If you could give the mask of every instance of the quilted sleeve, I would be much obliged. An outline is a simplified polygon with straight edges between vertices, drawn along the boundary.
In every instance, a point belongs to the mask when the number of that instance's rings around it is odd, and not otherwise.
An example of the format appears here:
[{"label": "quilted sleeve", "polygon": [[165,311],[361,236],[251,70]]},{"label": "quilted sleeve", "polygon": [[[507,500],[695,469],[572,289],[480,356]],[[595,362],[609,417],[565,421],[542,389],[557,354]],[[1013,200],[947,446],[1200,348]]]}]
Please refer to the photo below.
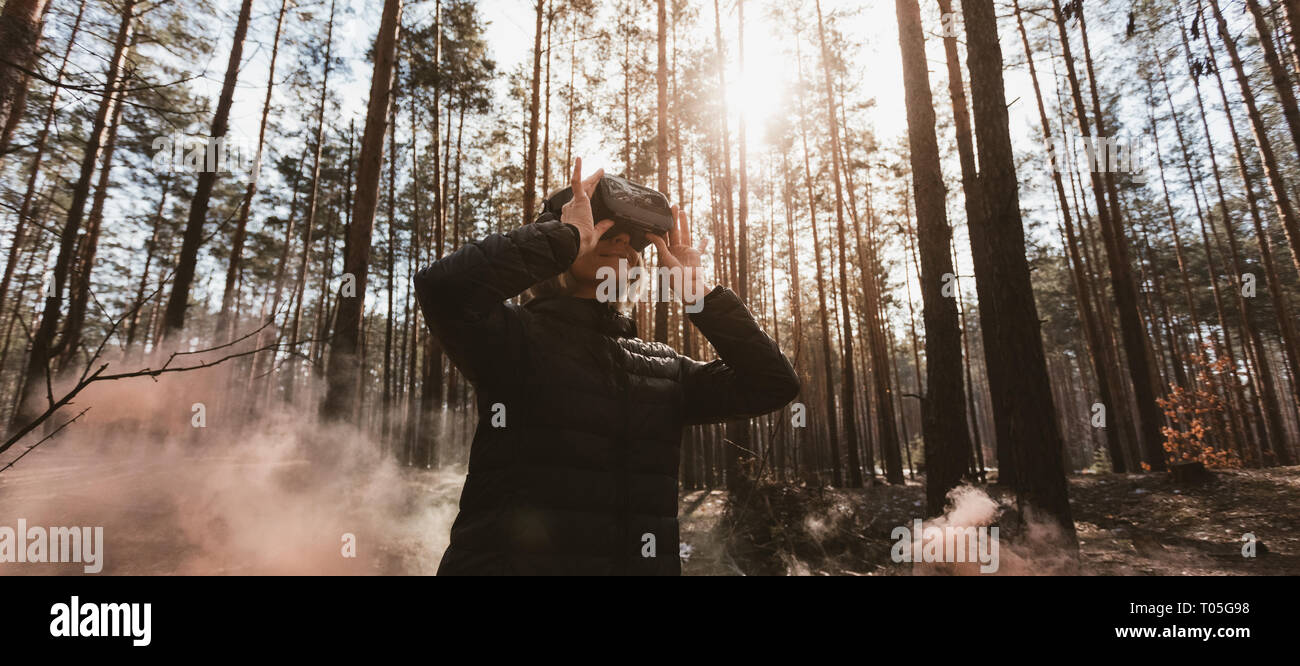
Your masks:
[{"label": "quilted sleeve", "polygon": [[720,285],[704,298],[702,311],[689,315],[697,328],[709,341],[721,358],[706,364],[689,358],[683,358],[682,380],[685,396],[686,420],[688,424],[708,423],[759,415],[782,408],[799,394],[800,383],[792,365],[773,340],[761,328],[734,292]]},{"label": "quilted sleeve", "polygon": [[504,303],[530,287],[568,269],[578,253],[579,237],[577,228],[557,220],[526,224],[507,233],[491,235],[479,241],[469,243],[418,272],[414,279],[414,287],[420,308],[427,324],[457,367],[472,381],[477,381],[478,375],[494,358],[506,353],[513,339],[520,335],[518,315]]}]

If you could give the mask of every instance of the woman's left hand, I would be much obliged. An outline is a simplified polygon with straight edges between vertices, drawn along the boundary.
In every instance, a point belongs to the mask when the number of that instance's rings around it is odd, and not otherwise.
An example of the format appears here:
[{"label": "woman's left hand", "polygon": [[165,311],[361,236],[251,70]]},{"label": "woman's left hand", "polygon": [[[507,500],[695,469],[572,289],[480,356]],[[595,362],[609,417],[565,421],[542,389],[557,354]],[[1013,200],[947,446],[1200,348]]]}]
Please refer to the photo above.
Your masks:
[{"label": "woman's left hand", "polygon": [[[662,235],[648,235],[657,249],[660,265],[669,268],[672,277],[670,288],[683,299],[687,305],[694,305],[710,291],[704,278],[704,271],[701,265],[702,250],[694,248],[688,217],[675,204],[672,208],[675,225],[669,232],[669,237],[666,241]],[[704,244],[707,248],[707,237]]]}]

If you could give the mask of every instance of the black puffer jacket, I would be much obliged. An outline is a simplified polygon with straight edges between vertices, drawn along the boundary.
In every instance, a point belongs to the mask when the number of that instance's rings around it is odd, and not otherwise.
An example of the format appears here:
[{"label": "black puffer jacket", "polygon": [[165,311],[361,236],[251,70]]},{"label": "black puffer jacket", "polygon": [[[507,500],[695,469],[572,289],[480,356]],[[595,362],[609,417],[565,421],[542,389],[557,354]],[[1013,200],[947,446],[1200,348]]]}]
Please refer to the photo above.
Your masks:
[{"label": "black puffer jacket", "polygon": [[677,514],[679,450],[683,426],[765,413],[781,408],[794,398],[800,386],[789,362],[732,291],[719,286],[704,298],[702,311],[689,316],[722,358],[705,364],[680,355],[666,345],[638,340],[633,322],[605,303],[565,296],[535,299],[521,307],[503,302],[533,285],[568,269],[579,249],[578,229],[557,220],[534,223],[465,246],[418,273],[414,284],[426,321],[456,365],[476,388],[479,417],[458,514],[438,574],[680,574]]}]

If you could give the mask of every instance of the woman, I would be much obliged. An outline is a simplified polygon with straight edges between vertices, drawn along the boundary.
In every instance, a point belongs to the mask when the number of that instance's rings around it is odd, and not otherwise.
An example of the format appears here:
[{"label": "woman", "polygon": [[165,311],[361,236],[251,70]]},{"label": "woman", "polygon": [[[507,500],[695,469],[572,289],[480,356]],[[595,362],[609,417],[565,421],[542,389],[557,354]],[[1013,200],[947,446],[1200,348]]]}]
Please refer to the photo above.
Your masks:
[{"label": "woman", "polygon": [[[578,158],[572,177],[572,197],[557,220],[545,214],[532,224],[467,245],[418,273],[414,284],[425,319],[454,363],[475,386],[480,418],[471,448],[468,474],[439,574],[680,575],[677,514],[679,449],[684,426],[763,414],[781,408],[795,397],[800,387],[792,366],[732,291],[720,286],[707,292],[684,214],[672,207],[678,227],[669,239],[651,236],[662,262],[687,284],[672,284],[674,293],[699,298],[690,317],[721,358],[705,364],[680,355],[666,345],[639,340],[633,321],[597,298],[598,271],[639,259],[625,232],[606,235],[615,222],[593,219],[590,197],[603,171],[583,181]],[[540,283],[555,283],[558,275],[565,286],[516,306],[505,301]]]}]

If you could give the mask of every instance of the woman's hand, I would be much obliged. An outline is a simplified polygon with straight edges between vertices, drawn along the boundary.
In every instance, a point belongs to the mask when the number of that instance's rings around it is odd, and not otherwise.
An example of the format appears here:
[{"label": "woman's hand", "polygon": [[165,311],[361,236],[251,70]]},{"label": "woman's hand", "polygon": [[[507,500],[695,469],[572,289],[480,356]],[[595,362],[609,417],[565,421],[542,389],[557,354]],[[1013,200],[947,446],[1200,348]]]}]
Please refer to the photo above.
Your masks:
[{"label": "woman's hand", "polygon": [[578,254],[582,255],[594,249],[602,236],[615,223],[611,220],[606,220],[599,223],[594,223],[590,197],[599,181],[603,176],[603,168],[585,180],[581,176],[582,163],[581,157],[576,157],[571,184],[573,195],[570,201],[562,206],[561,221],[576,227],[580,234],[580,245]]},{"label": "woman's hand", "polygon": [[[687,305],[694,305],[706,295],[709,291],[701,264],[702,250],[694,248],[688,217],[675,204],[672,208],[675,225],[669,232],[669,237],[666,241],[662,235],[648,235],[657,248],[660,265],[669,268],[672,279],[671,289],[680,296]],[[704,248],[707,249],[707,237]]]}]

